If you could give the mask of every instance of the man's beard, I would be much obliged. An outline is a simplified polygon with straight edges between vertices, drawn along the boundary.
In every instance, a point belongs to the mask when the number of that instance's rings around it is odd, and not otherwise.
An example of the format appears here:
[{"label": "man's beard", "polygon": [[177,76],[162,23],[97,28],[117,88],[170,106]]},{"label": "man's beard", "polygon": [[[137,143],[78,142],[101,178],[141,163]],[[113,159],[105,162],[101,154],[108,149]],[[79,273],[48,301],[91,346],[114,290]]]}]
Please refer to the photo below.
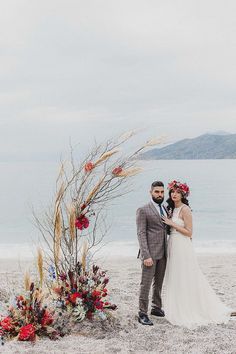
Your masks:
[{"label": "man's beard", "polygon": [[152,196],[152,200],[156,203],[160,205],[160,203],[161,205],[164,200],[164,198],[162,197],[156,198]]}]

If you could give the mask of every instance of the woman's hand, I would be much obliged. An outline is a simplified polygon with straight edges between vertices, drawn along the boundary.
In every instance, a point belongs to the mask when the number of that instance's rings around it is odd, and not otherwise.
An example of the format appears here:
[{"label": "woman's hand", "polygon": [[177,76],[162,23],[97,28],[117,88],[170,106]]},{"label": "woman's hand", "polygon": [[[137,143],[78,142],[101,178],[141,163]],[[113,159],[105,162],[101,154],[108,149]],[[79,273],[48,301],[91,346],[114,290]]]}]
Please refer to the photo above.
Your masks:
[{"label": "woman's hand", "polygon": [[162,220],[166,225],[173,226],[174,224],[172,220],[164,216],[162,216]]},{"label": "woman's hand", "polygon": [[162,220],[165,224],[170,226],[185,236],[192,237],[192,218],[191,209],[188,207],[186,206],[182,208],[182,211],[184,226],[180,226],[179,224],[175,223],[170,219],[164,216],[163,215]]}]

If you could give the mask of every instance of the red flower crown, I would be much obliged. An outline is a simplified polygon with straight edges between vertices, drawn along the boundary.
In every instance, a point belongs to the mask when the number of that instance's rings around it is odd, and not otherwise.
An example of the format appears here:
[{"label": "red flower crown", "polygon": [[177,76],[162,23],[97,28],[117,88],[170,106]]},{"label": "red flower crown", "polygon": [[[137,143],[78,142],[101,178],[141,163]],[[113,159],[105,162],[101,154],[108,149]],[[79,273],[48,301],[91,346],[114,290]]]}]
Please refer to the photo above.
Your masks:
[{"label": "red flower crown", "polygon": [[178,181],[174,180],[168,184],[168,189],[170,190],[175,189],[180,190],[180,192],[184,195],[182,196],[186,197],[190,194],[190,190],[187,184],[186,183],[182,183]]}]

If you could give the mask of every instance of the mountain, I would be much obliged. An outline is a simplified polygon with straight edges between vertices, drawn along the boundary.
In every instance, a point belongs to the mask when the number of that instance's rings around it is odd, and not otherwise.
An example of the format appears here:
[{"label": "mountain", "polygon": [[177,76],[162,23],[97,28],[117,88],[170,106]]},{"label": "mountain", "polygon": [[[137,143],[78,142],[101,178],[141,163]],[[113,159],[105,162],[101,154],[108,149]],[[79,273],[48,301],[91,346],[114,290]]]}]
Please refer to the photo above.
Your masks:
[{"label": "mountain", "polygon": [[173,144],[168,145],[162,148],[155,148],[146,152],[141,155],[140,159],[146,160],[153,159],[173,160],[176,159],[187,159],[191,160],[198,159],[236,159],[236,134],[206,134],[190,139],[185,139],[177,142]]},{"label": "mountain", "polygon": [[212,132],[207,132],[207,134],[214,135],[230,135],[231,133],[225,131],[219,130]]}]

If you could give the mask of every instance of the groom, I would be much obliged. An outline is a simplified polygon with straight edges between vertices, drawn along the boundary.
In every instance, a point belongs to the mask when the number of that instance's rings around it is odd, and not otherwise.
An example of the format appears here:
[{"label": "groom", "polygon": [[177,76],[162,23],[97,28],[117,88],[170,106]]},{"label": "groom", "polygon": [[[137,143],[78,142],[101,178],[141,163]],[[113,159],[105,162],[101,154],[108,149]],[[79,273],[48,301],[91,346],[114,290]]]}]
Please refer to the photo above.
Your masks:
[{"label": "groom", "polygon": [[138,209],[136,214],[137,232],[139,242],[140,250],[139,254],[142,261],[142,271],[139,298],[139,308],[138,321],[144,325],[154,325],[147,315],[148,309],[148,300],[150,288],[152,283],[152,304],[151,315],[164,317],[165,313],[162,311],[161,292],[166,264],[166,243],[167,233],[165,224],[162,221],[161,217],[167,215],[167,212],[162,204],[164,200],[164,184],[160,181],[154,181],[151,186],[151,200],[149,203]]}]

